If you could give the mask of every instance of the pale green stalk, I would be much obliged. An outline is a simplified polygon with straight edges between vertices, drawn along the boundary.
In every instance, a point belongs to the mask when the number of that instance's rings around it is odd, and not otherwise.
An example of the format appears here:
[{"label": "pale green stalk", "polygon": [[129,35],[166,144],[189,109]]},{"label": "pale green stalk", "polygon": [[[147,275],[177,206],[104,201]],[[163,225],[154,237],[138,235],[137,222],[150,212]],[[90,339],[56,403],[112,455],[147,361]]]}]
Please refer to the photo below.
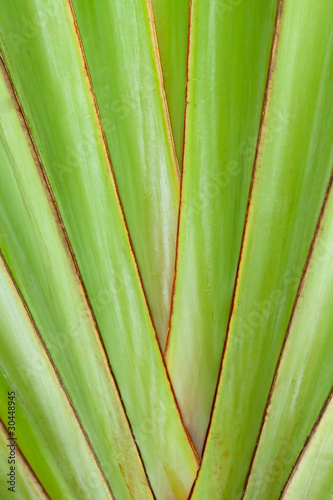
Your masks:
[{"label": "pale green stalk", "polygon": [[286,343],[277,372],[275,382],[271,389],[271,397],[265,413],[264,423],[245,495],[246,500],[278,499],[281,491],[331,390],[333,383],[333,366],[332,361],[333,339],[332,333],[333,321],[333,193],[331,192],[319,227],[313,249],[302,284],[295,310],[287,335]]},{"label": "pale green stalk", "polygon": [[118,189],[152,315],[162,348],[164,348],[168,325],[174,268],[179,200],[179,172],[174,152],[171,131],[168,125],[166,104],[163,90],[151,10],[148,0],[100,0],[96,3],[89,0],[72,0],[87,60],[116,179]]},{"label": "pale green stalk", "polygon": [[[190,45],[182,195],[175,288],[168,346],[166,350],[167,365],[184,420],[199,453],[201,452],[210,416],[230,309],[246,210],[247,201],[262,107],[276,10],[277,0],[252,0],[239,2],[232,8],[226,10],[219,0],[209,2],[194,0],[192,4],[190,27]],[[279,127],[283,126],[286,117],[282,115]]]},{"label": "pale green stalk", "polygon": [[332,480],[333,474],[333,463],[332,459],[333,439],[333,404],[332,394],[324,413],[313,432],[307,445],[302,453],[284,492],[281,497],[281,500],[330,500],[333,496],[333,484]]},{"label": "pale green stalk", "polygon": [[133,496],[146,500],[151,494],[139,455],[114,381],[81,283],[76,270],[40,166],[21,115],[17,110],[17,104],[1,61],[0,62],[0,166],[1,179],[0,192],[0,248],[35,320],[69,394],[115,493],[125,499]]},{"label": "pale green stalk", "polygon": [[182,165],[184,126],[187,53],[188,39],[189,0],[152,0],[154,16],[158,45],[162,68],[165,90],[177,156],[179,165]]},{"label": "pale green stalk", "polygon": [[37,331],[14,285],[1,257],[0,263],[0,417],[5,423],[8,419],[8,393],[15,392],[15,427],[14,432],[19,446],[47,492],[53,498],[61,500],[89,500],[93,498],[105,500],[113,498],[93,453],[74,412],[69,398],[63,388],[56,372],[51,363]]},{"label": "pale green stalk", "polygon": [[[297,290],[332,170],[333,112],[333,81],[330,75],[333,71],[332,5],[323,0],[280,0],[263,120],[259,137],[253,184],[232,312],[215,405],[201,468],[192,498],[201,499],[203,494],[220,500],[222,491],[226,498],[239,498],[242,494],[276,366],[286,332]],[[283,126],[273,129],[277,114],[287,118]]]},{"label": "pale green stalk", "polygon": [[[107,150],[102,133],[72,14],[71,5],[65,0],[59,0],[46,4],[41,0],[14,0],[3,9],[0,22],[2,50],[57,203],[85,284],[120,392],[155,495],[162,499],[176,493],[179,498],[186,498],[197,470],[197,462],[181,421],[166,373],[137,270],[117,194]],[[30,25],[36,25],[36,30],[26,30]],[[99,395],[103,399],[103,389]]]}]

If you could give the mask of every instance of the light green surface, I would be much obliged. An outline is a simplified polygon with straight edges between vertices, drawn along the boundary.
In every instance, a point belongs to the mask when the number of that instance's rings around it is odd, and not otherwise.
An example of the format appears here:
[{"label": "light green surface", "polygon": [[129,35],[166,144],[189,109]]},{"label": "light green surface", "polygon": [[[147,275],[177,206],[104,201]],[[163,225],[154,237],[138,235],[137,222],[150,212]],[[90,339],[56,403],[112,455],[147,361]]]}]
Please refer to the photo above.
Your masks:
[{"label": "light green surface", "polygon": [[[180,499],[185,498],[196,474],[197,463],[181,422],[167,378],[130,246],[111,174],[110,168],[84,66],[69,5],[66,0],[58,0],[49,4],[41,0],[14,0],[3,9],[0,22],[2,50],[56,199],[90,298],[120,392],[155,495],[162,499],[176,493]],[[36,31],[26,31],[27,23],[37,25]]]},{"label": "light green surface", "polygon": [[333,323],[333,197],[331,192],[323,217],[309,265],[303,284],[279,369],[271,401],[268,410],[245,496],[245,500],[255,500],[277,499],[308,436],[333,386],[333,365],[332,361],[333,343],[332,329]]},{"label": "light green surface", "polygon": [[329,404],[321,420],[319,425],[304,451],[291,479],[280,500],[330,500],[333,496],[333,462],[332,458],[333,442],[333,404],[331,396]]},{"label": "light green surface", "polygon": [[186,71],[187,61],[188,33],[189,7],[189,0],[152,0],[152,4],[159,50],[163,74],[164,85],[177,156],[179,165],[182,164],[185,105]]},{"label": "light green surface", "polygon": [[[7,445],[12,442],[2,422],[0,422],[0,488],[2,500],[12,500],[14,498],[18,500],[46,500],[49,498],[43,489],[29,466],[19,450],[17,446],[15,446],[15,458],[8,456],[11,454]],[[9,483],[6,482],[12,480],[7,475],[14,472],[15,474],[15,487]],[[10,488],[14,488],[15,492],[8,489]]]},{"label": "light green surface", "polygon": [[208,2],[194,0],[192,4],[187,110],[181,216],[177,271],[172,320],[166,360],[184,420],[200,454],[211,411],[231,302],[242,234],[264,94],[277,0],[254,0],[239,2],[233,8],[225,9],[219,0]]},{"label": "light green surface", "polygon": [[89,0],[73,0],[77,20],[109,149],[116,180],[125,215],[156,329],[163,349],[168,326],[172,285],[173,281],[179,200],[179,175],[168,126],[161,84],[161,75],[158,70],[151,24],[151,15],[147,0],[100,0],[96,2]]},{"label": "light green surface", "polygon": [[[223,494],[227,499],[240,498],[261,423],[266,402],[293,305],[301,273],[303,269],[332,168],[333,114],[333,81],[331,77],[333,70],[332,5],[323,0],[286,0],[279,5],[284,8],[279,18],[272,61],[267,104],[257,160],[254,184],[236,290],[234,307],[214,412],[201,469],[192,498],[196,500],[206,496],[219,500]],[[277,113],[289,119],[277,130],[271,130]]]},{"label": "light green surface", "polygon": [[69,402],[29,317],[5,267],[0,257],[0,417],[3,422],[7,422],[7,393],[15,391],[15,431],[17,442],[28,461],[51,498],[59,500],[89,500],[94,497],[102,500],[111,499],[112,497],[84,436]]},{"label": "light green surface", "polygon": [[95,450],[115,493],[123,498],[131,498],[131,494],[140,499],[152,498],[143,467],[131,433],[130,428],[113,379],[86,300],[48,192],[40,174],[40,169],[15,101],[0,60],[0,177],[0,247],[38,327]]}]

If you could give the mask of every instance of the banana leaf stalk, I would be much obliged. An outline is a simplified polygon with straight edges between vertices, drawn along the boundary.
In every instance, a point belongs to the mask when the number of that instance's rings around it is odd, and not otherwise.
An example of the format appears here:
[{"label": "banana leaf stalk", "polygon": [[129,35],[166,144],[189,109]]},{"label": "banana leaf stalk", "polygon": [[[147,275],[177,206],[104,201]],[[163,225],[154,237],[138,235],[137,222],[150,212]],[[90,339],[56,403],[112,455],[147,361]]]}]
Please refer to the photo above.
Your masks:
[{"label": "banana leaf stalk", "polygon": [[[0,386],[1,394],[15,394],[15,428],[14,433],[20,448],[45,489],[52,498],[93,498],[94,495],[101,500],[113,498],[110,488],[74,411],[69,396],[65,391],[58,374],[48,355],[39,333],[28,312],[0,254]],[[8,406],[7,397],[0,399],[0,417],[2,421],[8,420]]]},{"label": "banana leaf stalk", "polygon": [[118,189],[153,319],[163,350],[168,326],[174,267],[180,185],[178,167],[169,123],[150,3],[146,0],[101,0],[95,3],[88,0],[73,0],[77,20],[106,138],[109,148]]},{"label": "banana leaf stalk", "polygon": [[[197,471],[197,461],[182,422],[167,375],[146,302],[119,201],[110,163],[88,74],[70,4],[65,0],[53,3],[53,17],[47,23],[41,15],[44,4],[41,0],[16,0],[6,6],[0,20],[1,36],[1,49],[55,198],[87,291],[136,441],[139,448],[155,495],[163,499],[175,494],[182,498],[186,498]],[[11,35],[15,32],[24,37],[26,22],[37,23],[39,30],[23,44],[17,44]]]},{"label": "banana leaf stalk", "polygon": [[[286,0],[279,3],[263,116],[260,130],[248,211],[232,310],[222,361],[218,388],[201,467],[191,498],[196,499],[206,495],[224,495],[228,498],[239,498],[242,494],[278,359],[283,343],[300,280],[332,170],[333,112],[333,84],[331,76],[333,69],[331,25],[333,7],[324,2]],[[288,117],[287,123],[272,135],[272,128],[277,112]]]},{"label": "banana leaf stalk", "polygon": [[110,369],[90,305],[87,301],[84,289],[59,219],[32,142],[25,125],[22,114],[1,61],[0,62],[0,103],[1,107],[0,130],[0,170],[1,174],[0,197],[0,247],[21,292],[37,324],[42,337],[54,362],[98,457],[103,466],[117,496],[128,498],[135,492],[140,498],[148,498],[151,494],[147,479]]},{"label": "banana leaf stalk", "polygon": [[333,446],[333,394],[332,392],[324,409],[311,433],[307,442],[293,470],[293,472],[281,497],[281,500],[311,500],[315,498],[322,499],[328,499],[332,498],[333,492],[333,484],[332,480],[333,470],[332,452]]},{"label": "banana leaf stalk", "polygon": [[[7,487],[8,460],[6,447],[8,415],[14,405],[18,497],[65,500],[174,500],[245,500],[328,499],[333,495],[332,478],[333,417],[332,316],[333,284],[333,42],[332,31],[333,5],[324,0],[178,0],[100,0],[15,0],[3,2],[0,20],[0,467],[0,497],[13,498]],[[178,157],[182,156],[181,197],[175,143]],[[200,463],[194,445],[203,458]]]},{"label": "banana leaf stalk", "polygon": [[208,426],[218,375],[224,339],[227,326],[233,292],[255,151],[256,138],[258,133],[276,11],[276,0],[245,1],[229,10],[221,9],[221,1],[202,2],[194,0],[191,9],[184,161],[182,177],[182,194],[174,293],[167,347],[165,355],[170,376],[185,423],[200,455]]},{"label": "banana leaf stalk", "polygon": [[163,73],[164,84],[177,156],[179,166],[182,166],[184,126],[185,106],[186,75],[187,57],[189,12],[190,4],[189,0],[152,0],[152,3],[159,51]]},{"label": "banana leaf stalk", "polygon": [[252,459],[253,465],[248,474],[248,484],[243,498],[250,500],[255,496],[257,500],[269,498],[273,500],[278,498],[299,455],[333,386],[333,372],[332,359],[333,341],[332,337],[333,319],[332,303],[333,299],[333,197],[331,180],[329,187],[328,199],[323,208],[316,231],[314,242],[308,260],[306,271],[297,294],[298,297],[288,330],[267,404],[255,454]]}]

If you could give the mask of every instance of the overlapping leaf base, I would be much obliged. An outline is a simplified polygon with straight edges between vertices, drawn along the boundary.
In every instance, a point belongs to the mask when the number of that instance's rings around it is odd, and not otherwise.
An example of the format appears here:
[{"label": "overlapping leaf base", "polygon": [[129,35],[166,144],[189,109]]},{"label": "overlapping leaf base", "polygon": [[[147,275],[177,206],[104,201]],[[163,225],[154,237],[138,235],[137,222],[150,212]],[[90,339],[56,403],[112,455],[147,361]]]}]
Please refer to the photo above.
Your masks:
[{"label": "overlapping leaf base", "polygon": [[71,500],[173,500],[329,500],[333,494],[333,308],[333,193],[332,189],[333,143],[333,5],[325,0],[76,0],[1,0],[0,23],[0,498]]}]

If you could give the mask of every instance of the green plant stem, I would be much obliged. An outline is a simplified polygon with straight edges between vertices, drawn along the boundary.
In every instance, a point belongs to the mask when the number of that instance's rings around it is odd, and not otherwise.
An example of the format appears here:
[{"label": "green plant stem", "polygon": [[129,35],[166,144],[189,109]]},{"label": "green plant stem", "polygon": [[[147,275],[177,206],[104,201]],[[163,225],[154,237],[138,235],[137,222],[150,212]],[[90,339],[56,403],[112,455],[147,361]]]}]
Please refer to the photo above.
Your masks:
[{"label": "green plant stem", "polygon": [[[186,499],[197,470],[197,461],[184,429],[177,409],[153,327],[128,237],[95,104],[70,4],[65,0],[52,2],[46,6],[42,0],[16,0],[5,7],[0,20],[1,36],[1,48],[54,195],[96,317],[115,378],[155,495],[162,499],[174,494]],[[27,31],[26,26],[36,26],[35,30]]]},{"label": "green plant stem", "polygon": [[166,105],[154,36],[152,14],[147,0],[101,0],[95,3],[88,0],[72,0],[98,104],[102,123],[109,149],[118,189],[154,323],[163,350],[168,326],[174,268],[179,200],[179,174],[172,141],[171,131],[168,125]]},{"label": "green plant stem", "polygon": [[208,2],[193,0],[192,5],[190,27],[190,49],[188,67],[188,79],[184,163],[175,286],[169,337],[166,352],[167,365],[184,420],[199,453],[201,452],[210,416],[230,309],[241,241],[261,113],[276,11],[276,0],[257,0],[243,1],[228,10],[219,0]]},{"label": "green plant stem", "polygon": [[152,0],[156,30],[163,74],[166,95],[177,156],[179,165],[182,165],[184,127],[185,105],[186,73],[187,57],[188,35],[189,0]]},{"label": "green plant stem", "polygon": [[[330,76],[333,70],[333,41],[331,33],[332,6],[323,1],[280,0],[261,129],[259,136],[252,188],[232,311],[222,363],[218,389],[201,468],[192,496],[193,500],[201,498],[203,491],[214,498],[221,498],[221,491],[228,499],[241,497],[263,416],[266,403],[298,288],[332,169],[333,111],[333,83]],[[287,117],[285,123],[278,128],[274,127],[277,116]]]}]

